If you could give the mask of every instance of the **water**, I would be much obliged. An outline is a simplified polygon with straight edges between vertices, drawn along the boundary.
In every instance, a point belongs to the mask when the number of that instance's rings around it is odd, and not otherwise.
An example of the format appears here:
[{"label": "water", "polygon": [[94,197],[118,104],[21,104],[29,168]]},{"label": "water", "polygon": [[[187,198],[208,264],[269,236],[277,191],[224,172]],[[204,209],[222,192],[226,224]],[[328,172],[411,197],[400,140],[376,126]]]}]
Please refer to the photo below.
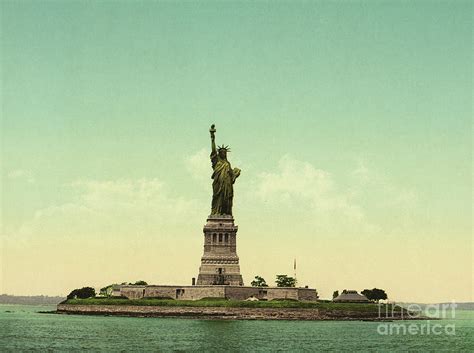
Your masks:
[{"label": "water", "polygon": [[[42,314],[37,312],[55,310],[55,306],[0,305],[0,351],[52,350],[57,351],[89,350],[96,351],[221,351],[370,351],[452,351],[461,352],[474,351],[474,311],[456,311],[456,318],[430,322],[430,324],[455,325],[455,335],[442,334],[416,335],[404,334],[381,335],[377,333],[378,322],[339,321],[224,321],[159,318],[138,318]],[[405,321],[404,325],[426,325],[426,321]]]}]

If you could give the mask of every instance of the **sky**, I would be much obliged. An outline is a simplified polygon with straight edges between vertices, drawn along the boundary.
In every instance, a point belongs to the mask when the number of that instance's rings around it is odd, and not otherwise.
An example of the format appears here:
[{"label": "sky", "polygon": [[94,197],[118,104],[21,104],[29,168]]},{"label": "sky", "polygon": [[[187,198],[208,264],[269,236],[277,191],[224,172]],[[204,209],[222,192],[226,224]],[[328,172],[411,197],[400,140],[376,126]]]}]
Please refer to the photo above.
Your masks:
[{"label": "sky", "polygon": [[189,284],[197,275],[203,248],[203,227],[211,207],[210,124],[216,123],[216,143],[231,145],[230,162],[243,171],[234,188],[234,217],[239,227],[237,248],[245,284],[258,274],[272,284],[277,274],[294,275],[293,262],[296,257],[298,284],[316,288],[322,298],[329,298],[335,290],[383,287],[391,300],[420,302],[473,301],[472,180],[472,3],[466,1],[358,2],[219,2],[85,1],[1,1],[1,261],[0,292],[18,295],[66,295],[74,288],[142,280],[155,284]]}]

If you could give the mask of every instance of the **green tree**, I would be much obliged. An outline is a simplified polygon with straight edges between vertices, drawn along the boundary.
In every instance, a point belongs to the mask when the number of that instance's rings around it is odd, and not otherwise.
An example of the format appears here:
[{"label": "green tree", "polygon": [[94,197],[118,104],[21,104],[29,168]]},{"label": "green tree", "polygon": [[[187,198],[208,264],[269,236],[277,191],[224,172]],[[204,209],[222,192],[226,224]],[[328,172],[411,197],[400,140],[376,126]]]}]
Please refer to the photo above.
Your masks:
[{"label": "green tree", "polygon": [[295,278],[287,276],[288,275],[277,275],[276,277],[276,281],[277,287],[295,287],[295,286],[297,282]]},{"label": "green tree", "polygon": [[337,290],[333,292],[333,299],[334,299],[339,296],[339,291]]},{"label": "green tree", "polygon": [[373,290],[372,288],[372,293],[373,301],[374,299],[377,303],[380,300],[386,300],[388,297],[385,291],[381,289],[375,288]]},{"label": "green tree", "polygon": [[111,296],[113,291],[113,287],[117,285],[118,284],[111,284],[105,287],[101,288],[99,294],[102,296],[110,297]]},{"label": "green tree", "polygon": [[379,302],[379,300],[386,300],[388,297],[385,291],[381,289],[375,288],[371,289],[373,290],[365,289],[364,289],[361,293],[366,296],[369,300],[377,302]]},{"label": "green tree", "polygon": [[369,289],[365,289],[361,291],[361,294],[365,296],[366,297],[368,298],[366,299],[373,300],[371,299],[372,297],[372,291]]},{"label": "green tree", "polygon": [[95,297],[96,293],[94,288],[90,287],[84,287],[80,289],[74,289],[67,297],[67,299],[75,299],[73,298],[85,299],[93,297]]},{"label": "green tree", "polygon": [[148,285],[147,282],[146,282],[142,280],[138,280],[140,281],[136,281],[135,283],[129,283],[129,285]]},{"label": "green tree", "polygon": [[251,286],[256,287],[268,287],[267,283],[266,283],[265,279],[260,276],[255,276],[255,279],[251,282]]}]

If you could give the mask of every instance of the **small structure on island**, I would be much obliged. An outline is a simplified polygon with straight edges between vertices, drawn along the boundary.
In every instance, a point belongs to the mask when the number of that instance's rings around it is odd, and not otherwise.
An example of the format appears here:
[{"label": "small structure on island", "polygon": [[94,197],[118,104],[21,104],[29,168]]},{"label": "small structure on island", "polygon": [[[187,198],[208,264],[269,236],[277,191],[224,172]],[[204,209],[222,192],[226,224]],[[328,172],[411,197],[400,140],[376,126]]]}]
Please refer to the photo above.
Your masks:
[{"label": "small structure on island", "polygon": [[359,303],[366,303],[370,302],[367,297],[361,294],[360,294],[355,290],[344,290],[340,295],[333,299],[333,302],[338,302]]},{"label": "small structure on island", "polygon": [[164,298],[182,300],[197,300],[205,298],[217,298],[241,300],[261,300],[284,299],[306,301],[316,301],[318,297],[317,290],[308,288],[284,287],[257,287],[245,286],[240,271],[239,258],[237,254],[237,230],[232,213],[233,201],[233,185],[240,174],[240,169],[232,167],[227,158],[229,147],[224,145],[216,147],[215,141],[216,125],[212,125],[210,130],[211,140],[211,152],[210,157],[213,170],[212,177],[213,181],[212,185],[213,191],[211,212],[203,229],[204,233],[204,250],[197,280],[192,279],[192,285],[184,286],[162,285],[114,285],[112,297],[122,296],[130,299],[151,298]]}]

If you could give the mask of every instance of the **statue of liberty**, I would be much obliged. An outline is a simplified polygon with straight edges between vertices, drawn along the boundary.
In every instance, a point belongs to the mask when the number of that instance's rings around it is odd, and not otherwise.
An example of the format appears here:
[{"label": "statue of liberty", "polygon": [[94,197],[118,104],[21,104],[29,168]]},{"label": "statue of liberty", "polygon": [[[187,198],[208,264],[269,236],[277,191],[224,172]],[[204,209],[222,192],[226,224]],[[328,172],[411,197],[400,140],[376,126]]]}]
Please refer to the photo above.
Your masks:
[{"label": "statue of liberty", "polygon": [[216,150],[215,137],[215,133],[216,131],[214,123],[210,129],[212,150],[210,155],[213,171],[212,177],[213,181],[213,189],[212,208],[211,215],[232,215],[233,195],[233,185],[236,179],[240,174],[241,170],[237,168],[232,169],[231,165],[227,159],[227,153],[231,151],[228,146],[219,146]]}]

